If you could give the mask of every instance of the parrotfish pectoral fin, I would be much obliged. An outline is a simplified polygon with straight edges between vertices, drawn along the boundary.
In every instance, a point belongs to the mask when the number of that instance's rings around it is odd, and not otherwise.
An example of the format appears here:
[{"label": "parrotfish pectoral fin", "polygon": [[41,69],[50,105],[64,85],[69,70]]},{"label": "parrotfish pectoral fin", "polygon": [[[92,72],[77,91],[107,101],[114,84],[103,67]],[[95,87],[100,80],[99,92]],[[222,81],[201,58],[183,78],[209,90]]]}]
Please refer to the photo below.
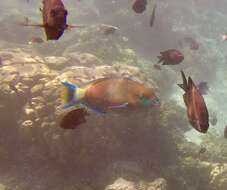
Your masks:
[{"label": "parrotfish pectoral fin", "polygon": [[62,82],[62,84],[64,87],[63,89],[61,98],[62,98],[64,105],[65,103],[64,107],[65,109],[70,107],[76,105],[76,92],[78,88],[77,86],[71,83],[67,82]]},{"label": "parrotfish pectoral fin", "polygon": [[107,112],[105,110],[93,107],[89,107],[92,111],[98,114],[105,114]]},{"label": "parrotfish pectoral fin", "polygon": [[107,107],[110,109],[121,108],[126,108],[128,106],[128,102],[122,104],[121,105],[111,106]]}]

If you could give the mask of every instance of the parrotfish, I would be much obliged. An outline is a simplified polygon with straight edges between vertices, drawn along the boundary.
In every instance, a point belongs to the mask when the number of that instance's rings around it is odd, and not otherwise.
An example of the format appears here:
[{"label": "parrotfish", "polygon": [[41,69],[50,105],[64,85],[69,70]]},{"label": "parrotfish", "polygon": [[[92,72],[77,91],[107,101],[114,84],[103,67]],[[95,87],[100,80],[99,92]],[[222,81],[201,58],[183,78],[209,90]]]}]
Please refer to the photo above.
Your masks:
[{"label": "parrotfish", "polygon": [[135,12],[139,14],[144,12],[146,9],[147,4],[147,0],[135,0],[134,4],[133,4],[132,8]]},{"label": "parrotfish", "polygon": [[162,61],[162,65],[175,65],[181,63],[184,59],[184,58],[183,54],[179,51],[175,49],[171,49],[167,50],[159,53],[162,55],[158,56],[159,60],[158,63],[161,63]]},{"label": "parrotfish", "polygon": [[62,82],[63,86],[64,86],[62,96],[63,101],[64,105],[64,108],[66,108],[80,104],[96,112],[101,113],[106,113],[107,111],[119,109],[129,108],[129,109],[145,107],[154,106],[159,106],[160,102],[159,98],[155,94],[154,89],[148,87],[136,81],[132,80],[128,78],[101,78],[91,82],[87,85],[81,88],[74,84],[67,82]]},{"label": "parrotfish", "polygon": [[67,22],[67,18],[68,12],[65,8],[63,2],[60,0],[43,0],[43,8],[41,9],[40,10],[42,14],[43,20],[43,24],[30,24],[26,23],[23,25],[28,26],[35,26],[42,27],[44,28],[47,40],[58,40],[63,34],[66,29],[71,28],[80,27],[84,27],[82,26],[76,26],[68,25]]},{"label": "parrotfish", "polygon": [[190,124],[198,131],[202,133],[206,133],[209,127],[209,114],[204,99],[199,90],[191,78],[192,77],[188,77],[188,82],[183,71],[181,71],[182,76],[183,80],[183,84],[178,84],[178,86],[182,88],[185,92],[183,96],[184,102],[186,106],[187,110],[187,114]]}]

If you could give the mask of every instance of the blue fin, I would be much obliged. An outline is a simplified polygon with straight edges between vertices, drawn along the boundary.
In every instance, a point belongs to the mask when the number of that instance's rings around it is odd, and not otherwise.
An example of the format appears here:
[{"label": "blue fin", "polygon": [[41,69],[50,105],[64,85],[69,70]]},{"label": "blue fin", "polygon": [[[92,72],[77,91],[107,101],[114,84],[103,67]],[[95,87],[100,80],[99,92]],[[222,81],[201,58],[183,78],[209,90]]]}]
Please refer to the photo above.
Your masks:
[{"label": "blue fin", "polygon": [[90,107],[89,108],[96,113],[101,114],[105,114],[107,112],[103,110],[98,108]]}]

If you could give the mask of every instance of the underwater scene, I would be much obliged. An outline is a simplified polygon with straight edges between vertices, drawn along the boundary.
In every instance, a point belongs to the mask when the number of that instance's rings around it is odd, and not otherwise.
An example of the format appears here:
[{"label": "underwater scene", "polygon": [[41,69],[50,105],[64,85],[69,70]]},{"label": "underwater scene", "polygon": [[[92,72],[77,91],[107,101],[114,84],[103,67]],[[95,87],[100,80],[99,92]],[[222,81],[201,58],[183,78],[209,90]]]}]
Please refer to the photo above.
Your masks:
[{"label": "underwater scene", "polygon": [[227,0],[221,0],[62,0],[1,0],[0,5],[0,164],[0,190],[227,190],[227,41]]}]

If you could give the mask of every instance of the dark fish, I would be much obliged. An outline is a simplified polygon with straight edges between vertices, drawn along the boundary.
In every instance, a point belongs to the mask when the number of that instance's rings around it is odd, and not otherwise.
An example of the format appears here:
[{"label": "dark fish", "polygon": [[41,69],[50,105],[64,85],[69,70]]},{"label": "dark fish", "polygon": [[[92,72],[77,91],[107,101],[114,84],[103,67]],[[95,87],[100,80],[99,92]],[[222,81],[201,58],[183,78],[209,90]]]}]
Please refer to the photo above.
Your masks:
[{"label": "dark fish", "polygon": [[88,113],[86,109],[84,108],[80,108],[73,110],[67,113],[62,119],[60,123],[60,127],[64,129],[74,129],[80,125],[80,124],[85,123],[86,123],[85,115],[86,116],[88,116]]},{"label": "dark fish", "polygon": [[84,87],[82,88],[77,87],[77,85],[66,82],[61,82],[64,86],[62,95],[63,103],[65,104],[64,108],[66,108],[77,105],[77,104],[81,104],[91,109],[96,112],[101,113],[105,113],[109,110],[123,109],[126,108],[130,109],[143,107],[158,106],[161,104],[158,98],[155,94],[154,89],[148,87],[140,83],[127,78],[102,78],[93,81]]},{"label": "dark fish", "polygon": [[201,148],[198,153],[199,155],[204,153],[208,150],[204,147],[201,147]]},{"label": "dark fish", "polygon": [[187,109],[187,114],[190,124],[198,131],[202,133],[206,133],[209,127],[209,116],[208,112],[204,99],[199,90],[196,86],[191,78],[192,77],[188,77],[188,82],[183,71],[181,71],[182,76],[183,80],[183,84],[178,84],[178,86],[182,88],[185,92],[183,96],[184,101]]},{"label": "dark fish", "polygon": [[152,14],[150,20],[150,27],[152,27],[154,23],[155,19],[155,13],[157,5],[155,4],[153,8]]},{"label": "dark fish", "polygon": [[200,82],[197,86],[199,90],[202,95],[207,95],[207,94],[209,90],[208,83],[204,81]]},{"label": "dark fish", "polygon": [[194,50],[198,50],[199,48],[199,44],[194,38],[190,37],[184,37],[184,42],[187,44],[189,44],[190,49]]},{"label": "dark fish", "polygon": [[218,116],[214,116],[210,119],[210,123],[214,126],[216,125],[218,120],[217,117]]},{"label": "dark fish", "polygon": [[139,14],[144,12],[146,9],[147,4],[147,0],[135,0],[134,4],[133,4],[132,8],[135,12]]},{"label": "dark fish", "polygon": [[154,64],[153,67],[158,70],[162,70],[160,65],[158,64]]},{"label": "dark fish", "polygon": [[105,27],[103,34],[107,36],[107,35],[114,34],[118,29],[119,31],[119,28],[114,26],[108,25],[104,25]]},{"label": "dark fish", "polygon": [[224,136],[227,140],[227,126],[225,126],[224,132]]},{"label": "dark fish", "polygon": [[71,28],[83,27],[84,26],[68,25],[67,22],[67,18],[68,12],[65,8],[63,2],[60,0],[43,0],[43,8],[41,9],[40,10],[42,14],[43,20],[43,24],[23,24],[26,26],[33,26],[42,27],[44,28],[47,40],[58,40],[63,34],[66,29]]},{"label": "dark fish", "polygon": [[162,61],[162,65],[175,65],[181,63],[184,59],[184,57],[182,53],[177,50],[173,49],[168,49],[170,50],[167,50],[159,53],[162,55],[158,56],[159,60],[158,63],[161,63]]},{"label": "dark fish", "polygon": [[30,41],[29,40],[29,44],[38,43],[43,43],[44,41],[42,38],[38,37],[32,37]]}]

